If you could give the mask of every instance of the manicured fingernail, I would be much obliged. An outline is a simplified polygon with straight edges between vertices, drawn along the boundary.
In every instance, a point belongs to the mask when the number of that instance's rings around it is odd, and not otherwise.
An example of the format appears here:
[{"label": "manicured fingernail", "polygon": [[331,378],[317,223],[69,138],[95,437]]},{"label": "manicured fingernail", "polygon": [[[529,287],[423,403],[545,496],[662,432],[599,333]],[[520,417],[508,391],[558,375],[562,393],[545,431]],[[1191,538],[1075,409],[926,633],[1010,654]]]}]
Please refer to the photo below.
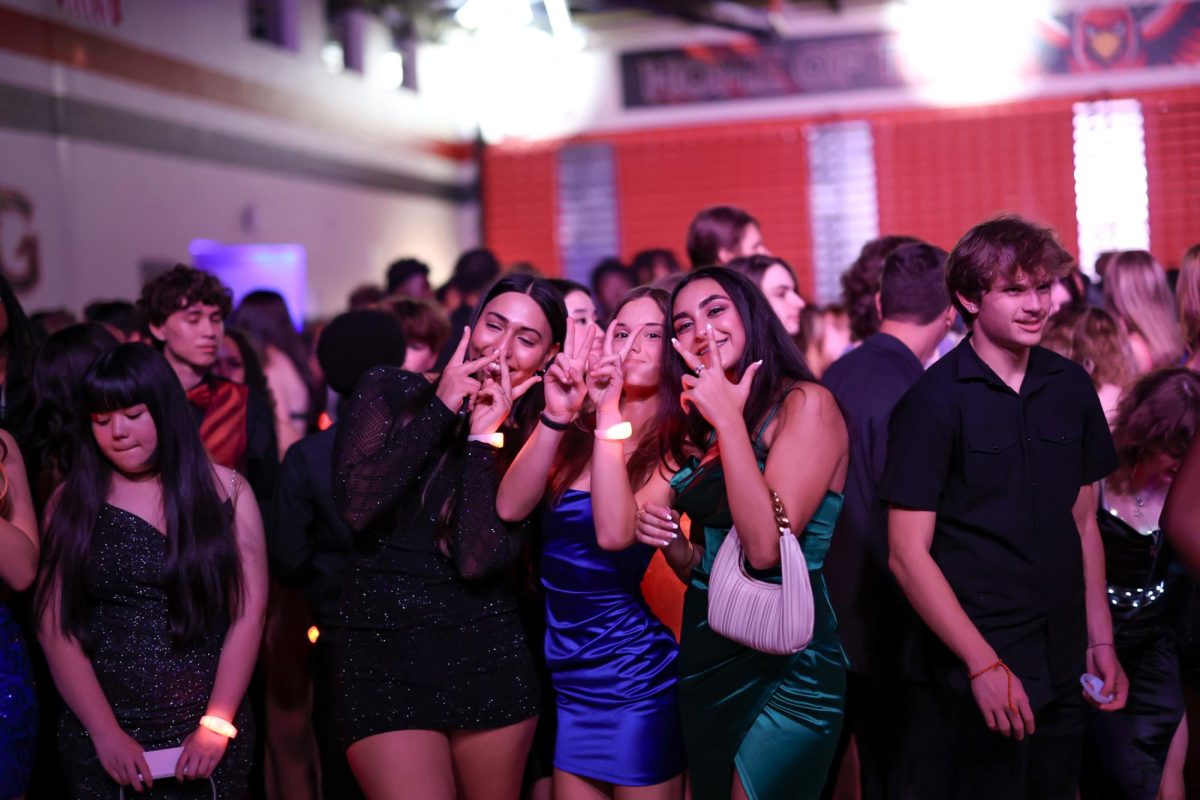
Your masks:
[{"label": "manicured fingernail", "polygon": [[673,533],[669,535],[671,535],[671,539],[673,540],[678,538],[677,534]]},{"label": "manicured fingernail", "polygon": [[671,341],[674,346],[679,347],[680,343],[677,338],[672,337]]}]

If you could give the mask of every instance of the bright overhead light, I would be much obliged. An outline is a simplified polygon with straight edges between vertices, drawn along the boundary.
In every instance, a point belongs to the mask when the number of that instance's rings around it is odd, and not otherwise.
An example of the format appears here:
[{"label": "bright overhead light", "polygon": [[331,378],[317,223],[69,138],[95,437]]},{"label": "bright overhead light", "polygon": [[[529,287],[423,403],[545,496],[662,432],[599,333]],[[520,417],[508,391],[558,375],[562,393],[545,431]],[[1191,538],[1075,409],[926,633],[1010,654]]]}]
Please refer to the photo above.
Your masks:
[{"label": "bright overhead light", "polygon": [[935,101],[956,104],[994,102],[1019,93],[1035,61],[1038,21],[1048,15],[1048,0],[1010,0],[1001,4],[990,0],[907,0],[890,4],[887,14],[895,31],[902,69],[922,94]]},{"label": "bright overhead light", "polygon": [[402,54],[393,50],[381,54],[376,60],[369,72],[369,79],[372,84],[385,91],[395,91],[403,86],[404,74],[404,62]]},{"label": "bright overhead light", "polygon": [[474,31],[486,28],[493,29],[505,28],[510,29],[518,29],[529,25],[533,19],[533,14],[528,0],[466,0],[455,14],[455,19],[463,28]]}]

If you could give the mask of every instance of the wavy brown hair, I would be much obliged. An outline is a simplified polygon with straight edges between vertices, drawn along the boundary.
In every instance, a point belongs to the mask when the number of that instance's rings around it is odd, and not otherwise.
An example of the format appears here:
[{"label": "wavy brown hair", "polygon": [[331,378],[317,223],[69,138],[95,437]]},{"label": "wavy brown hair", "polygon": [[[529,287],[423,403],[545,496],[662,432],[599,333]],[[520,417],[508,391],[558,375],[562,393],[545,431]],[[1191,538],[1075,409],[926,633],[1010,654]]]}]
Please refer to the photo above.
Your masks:
[{"label": "wavy brown hair", "polygon": [[1127,488],[1131,473],[1141,463],[1158,454],[1181,460],[1200,429],[1200,374],[1181,366],[1155,370],[1138,380],[1121,400],[1113,435],[1120,466],[1113,479],[1115,485]]}]

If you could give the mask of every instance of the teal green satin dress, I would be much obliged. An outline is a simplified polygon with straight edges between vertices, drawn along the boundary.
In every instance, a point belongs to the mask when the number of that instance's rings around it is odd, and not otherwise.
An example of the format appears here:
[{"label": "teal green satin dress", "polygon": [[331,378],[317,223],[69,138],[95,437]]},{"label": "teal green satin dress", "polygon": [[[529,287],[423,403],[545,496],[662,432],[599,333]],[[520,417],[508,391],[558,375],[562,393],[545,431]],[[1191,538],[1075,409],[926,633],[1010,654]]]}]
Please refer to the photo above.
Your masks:
[{"label": "teal green satin dress", "polygon": [[[704,545],[704,558],[694,569],[685,596],[680,652],[679,699],[694,800],[729,799],[734,765],[750,800],[801,800],[819,797],[835,753],[843,718],[846,658],[841,646],[822,568],[843,500],[842,495],[828,491],[805,528],[801,541],[811,578],[814,603],[814,637],[806,649],[792,655],[779,656],[755,651],[715,633],[707,623],[708,581],[714,558],[732,525],[720,458],[701,464],[694,459],[673,477],[671,484],[676,493],[675,508],[690,517],[692,542]],[[781,582],[780,569],[758,571],[748,568],[749,573],[763,580]],[[766,451],[755,442],[760,471],[765,465]]]}]

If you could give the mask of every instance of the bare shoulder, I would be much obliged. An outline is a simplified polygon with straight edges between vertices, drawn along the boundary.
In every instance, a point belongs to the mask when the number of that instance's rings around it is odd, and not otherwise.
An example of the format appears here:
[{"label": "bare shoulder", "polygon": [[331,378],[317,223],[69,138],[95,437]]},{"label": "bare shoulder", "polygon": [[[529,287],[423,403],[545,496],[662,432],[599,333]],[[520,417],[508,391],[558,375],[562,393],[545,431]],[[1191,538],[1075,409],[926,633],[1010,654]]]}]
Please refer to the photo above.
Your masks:
[{"label": "bare shoulder", "polygon": [[842,419],[840,408],[834,396],[827,388],[816,382],[800,382],[786,395],[781,411],[785,420],[797,422],[801,424],[814,423],[825,425],[835,421],[840,424]]}]

